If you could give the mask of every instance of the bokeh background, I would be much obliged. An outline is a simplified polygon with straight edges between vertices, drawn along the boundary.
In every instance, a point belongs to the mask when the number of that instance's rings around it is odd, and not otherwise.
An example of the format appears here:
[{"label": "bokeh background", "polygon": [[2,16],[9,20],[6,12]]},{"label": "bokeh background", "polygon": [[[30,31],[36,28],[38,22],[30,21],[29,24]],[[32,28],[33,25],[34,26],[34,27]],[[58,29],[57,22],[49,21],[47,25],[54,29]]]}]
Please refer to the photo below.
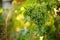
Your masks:
[{"label": "bokeh background", "polygon": [[60,40],[60,0],[0,0],[0,40]]}]

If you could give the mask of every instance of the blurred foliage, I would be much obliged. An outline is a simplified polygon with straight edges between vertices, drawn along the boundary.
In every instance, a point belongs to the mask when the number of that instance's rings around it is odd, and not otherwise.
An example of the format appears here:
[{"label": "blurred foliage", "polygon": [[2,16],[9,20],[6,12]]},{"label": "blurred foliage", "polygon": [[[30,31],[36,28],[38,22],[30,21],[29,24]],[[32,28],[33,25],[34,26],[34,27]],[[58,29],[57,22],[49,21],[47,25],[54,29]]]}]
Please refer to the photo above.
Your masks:
[{"label": "blurred foliage", "polygon": [[2,0],[0,0],[0,9],[2,6]]},{"label": "blurred foliage", "polygon": [[[60,1],[56,0],[13,0],[12,3],[12,8],[13,6],[12,10],[6,9],[0,9],[0,24],[4,23],[4,24],[8,26],[6,26],[7,28],[6,27],[7,31],[6,29],[8,37],[7,39],[10,40],[57,40],[56,37],[57,33],[56,35],[57,32],[59,34],[58,37],[60,34],[60,19],[58,18],[57,17],[59,15],[60,14],[57,14],[58,13],[55,14],[55,10],[53,9],[58,7],[56,6],[60,4],[57,3],[60,3]],[[7,17],[6,18],[2,16],[2,12],[8,12]],[[56,14],[58,15],[56,16],[55,18],[54,15],[56,15]],[[3,30],[3,27],[2,28]]]}]

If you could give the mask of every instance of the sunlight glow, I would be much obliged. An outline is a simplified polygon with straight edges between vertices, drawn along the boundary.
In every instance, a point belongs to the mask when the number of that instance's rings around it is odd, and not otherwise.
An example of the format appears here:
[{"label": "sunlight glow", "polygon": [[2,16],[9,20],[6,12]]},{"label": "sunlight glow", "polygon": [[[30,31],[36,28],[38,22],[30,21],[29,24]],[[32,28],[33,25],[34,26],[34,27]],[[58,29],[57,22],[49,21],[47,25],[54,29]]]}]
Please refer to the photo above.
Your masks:
[{"label": "sunlight glow", "polygon": [[57,0],[59,1],[60,1],[60,0]]},{"label": "sunlight glow", "polygon": [[43,40],[43,36],[40,36],[40,40]]},{"label": "sunlight glow", "polygon": [[4,12],[2,11],[4,10],[0,9],[0,13]]},{"label": "sunlight glow", "polygon": [[25,10],[25,8],[23,7],[21,7],[21,11]]},{"label": "sunlight glow", "polygon": [[13,12],[17,13],[19,11],[16,10]]},{"label": "sunlight glow", "polygon": [[18,20],[24,19],[24,15],[22,14],[19,15],[15,18]]}]

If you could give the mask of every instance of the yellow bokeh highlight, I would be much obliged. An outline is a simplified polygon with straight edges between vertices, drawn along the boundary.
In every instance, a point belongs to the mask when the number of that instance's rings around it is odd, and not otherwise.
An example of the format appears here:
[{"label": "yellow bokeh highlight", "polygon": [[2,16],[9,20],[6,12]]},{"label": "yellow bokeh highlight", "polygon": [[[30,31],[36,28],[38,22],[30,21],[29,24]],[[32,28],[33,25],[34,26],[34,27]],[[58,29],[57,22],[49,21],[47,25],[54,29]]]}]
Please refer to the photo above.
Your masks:
[{"label": "yellow bokeh highlight", "polygon": [[0,13],[4,12],[3,11],[3,9],[0,9]]},{"label": "yellow bokeh highlight", "polygon": [[19,32],[20,28],[18,27],[16,27],[16,32]]},{"label": "yellow bokeh highlight", "polygon": [[25,9],[24,7],[21,7],[20,10],[23,15],[24,15]]},{"label": "yellow bokeh highlight", "polygon": [[18,21],[22,19],[24,19],[24,15],[23,14],[19,14],[16,18],[17,21],[18,19]]},{"label": "yellow bokeh highlight", "polygon": [[27,29],[28,26],[30,26],[30,22],[28,20],[24,25],[24,29]]},{"label": "yellow bokeh highlight", "polygon": [[12,2],[12,6],[13,5],[17,3],[16,0],[13,0]]},{"label": "yellow bokeh highlight", "polygon": [[15,10],[13,11],[16,13],[19,11]]},{"label": "yellow bokeh highlight", "polygon": [[58,0],[59,1],[60,3],[60,0]]},{"label": "yellow bokeh highlight", "polygon": [[45,36],[40,36],[40,40],[43,40],[43,37]]},{"label": "yellow bokeh highlight", "polygon": [[30,26],[30,22],[29,21],[25,23],[26,26]]},{"label": "yellow bokeh highlight", "polygon": [[21,11],[24,11],[26,9],[23,7],[21,7]]}]

